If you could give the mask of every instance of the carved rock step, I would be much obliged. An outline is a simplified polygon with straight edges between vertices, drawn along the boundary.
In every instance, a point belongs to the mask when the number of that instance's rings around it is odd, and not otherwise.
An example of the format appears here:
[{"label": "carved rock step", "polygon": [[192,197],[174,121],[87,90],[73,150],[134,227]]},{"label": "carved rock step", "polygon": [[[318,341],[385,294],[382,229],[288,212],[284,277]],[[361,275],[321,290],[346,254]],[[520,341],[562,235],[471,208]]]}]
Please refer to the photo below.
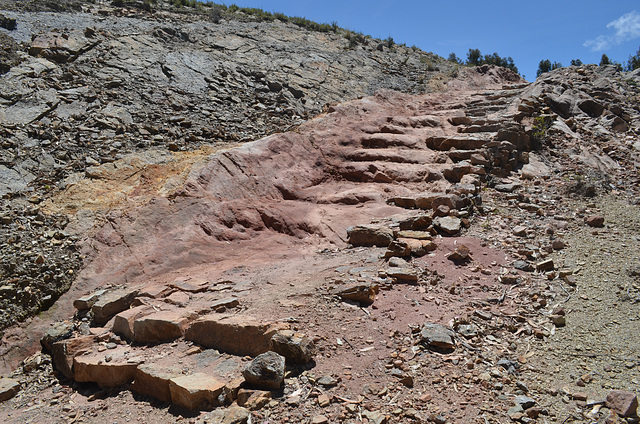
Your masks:
[{"label": "carved rock step", "polygon": [[413,149],[420,149],[424,148],[424,143],[423,138],[415,135],[398,134],[380,133],[367,135],[362,137],[360,144],[365,148],[378,148],[403,147]]},{"label": "carved rock step", "polygon": [[428,147],[434,150],[447,151],[453,148],[460,150],[472,150],[479,149],[491,140],[490,136],[477,137],[465,136],[433,136],[426,139],[427,148]]},{"label": "carved rock step", "polygon": [[78,382],[94,382],[103,387],[114,387],[123,385],[132,382],[135,376],[137,367],[144,360],[140,357],[135,357],[131,355],[132,351],[128,346],[118,346],[113,349],[108,349],[101,351],[96,349],[75,357],[73,363],[74,380]]},{"label": "carved rock step", "polygon": [[126,288],[117,288],[108,290],[100,295],[95,301],[91,307],[94,322],[101,324],[105,323],[118,313],[128,309],[132,303],[138,292],[138,290],[133,290]]},{"label": "carved rock step", "polygon": [[458,133],[478,133],[495,132],[499,130],[501,125],[499,124],[492,124],[488,125],[476,125],[462,126],[458,128]]},{"label": "carved rock step", "polygon": [[384,162],[352,162],[335,169],[335,171],[348,181],[385,183],[398,182],[423,182],[434,181],[442,178],[438,168],[442,165],[431,165],[427,167],[423,164],[396,163]]},{"label": "carved rock step", "polygon": [[[398,206],[408,208],[415,208],[427,210],[431,209],[436,210],[440,205],[444,205],[452,209],[461,209],[468,205],[469,201],[455,194],[439,192],[424,192],[410,196],[396,197],[391,199],[391,201]],[[429,224],[432,222],[429,216]]]},{"label": "carved rock step", "polygon": [[252,317],[223,314],[211,314],[202,317],[193,322],[185,332],[185,339],[192,341],[204,347],[216,349],[223,352],[243,356],[256,356],[269,350],[272,336],[279,330],[289,329],[289,325],[285,323],[269,322],[263,322]]},{"label": "carved rock step", "polygon": [[244,362],[242,358],[226,354],[210,349],[202,349],[198,347],[191,347],[183,342],[178,342],[177,346],[154,348],[151,353],[145,355],[145,362],[137,367],[131,390],[154,398],[190,409],[197,410],[210,409],[218,405],[231,403],[235,398],[242,381],[241,375]]},{"label": "carved rock step", "polygon": [[422,163],[431,164],[435,163],[436,153],[425,151],[420,151],[405,149],[386,149],[383,148],[379,149],[358,149],[354,151],[349,150],[344,156],[348,160],[361,162],[362,161],[383,161],[399,163],[406,163],[415,164]]}]

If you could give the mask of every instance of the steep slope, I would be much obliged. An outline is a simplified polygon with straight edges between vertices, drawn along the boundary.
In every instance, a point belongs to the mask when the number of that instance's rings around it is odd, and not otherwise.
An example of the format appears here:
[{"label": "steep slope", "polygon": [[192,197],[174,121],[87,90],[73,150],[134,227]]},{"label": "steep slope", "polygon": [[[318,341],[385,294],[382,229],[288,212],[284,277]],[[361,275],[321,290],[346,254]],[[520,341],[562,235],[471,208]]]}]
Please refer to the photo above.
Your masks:
[{"label": "steep slope", "polygon": [[[65,231],[67,210],[59,216],[42,215],[39,202],[72,184],[77,176],[66,178],[81,171],[90,177],[95,166],[112,163],[130,152],[142,152],[152,148],[161,153],[149,155],[143,162],[162,162],[176,152],[257,139],[265,135],[291,128],[322,111],[329,104],[368,95],[383,87],[414,93],[429,90],[428,82],[438,66],[446,73],[455,69],[434,55],[401,46],[383,46],[379,40],[366,40],[351,48],[343,32],[320,33],[278,21],[270,23],[255,23],[243,16],[214,23],[208,15],[191,15],[169,10],[147,11],[84,2],[75,14],[31,11],[50,7],[47,2],[23,2],[21,12],[5,11],[6,18],[16,20],[16,29],[0,29],[7,44],[9,71],[0,77],[0,133],[3,139],[0,154],[0,189],[6,226],[1,233],[4,247],[2,285],[8,288],[0,328],[48,306],[68,288],[81,261]],[[62,252],[51,240],[67,248]],[[69,5],[75,11],[78,2]],[[13,60],[19,52],[21,61]]]}]

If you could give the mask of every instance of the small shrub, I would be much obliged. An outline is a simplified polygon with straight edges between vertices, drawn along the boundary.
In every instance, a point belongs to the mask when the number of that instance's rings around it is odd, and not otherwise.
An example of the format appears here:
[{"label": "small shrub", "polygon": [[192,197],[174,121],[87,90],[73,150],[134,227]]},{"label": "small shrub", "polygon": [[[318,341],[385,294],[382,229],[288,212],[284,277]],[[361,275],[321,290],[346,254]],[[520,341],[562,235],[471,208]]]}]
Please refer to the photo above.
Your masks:
[{"label": "small shrub", "polygon": [[546,59],[547,60],[541,60],[536,74],[536,77],[538,77],[544,73],[548,72],[555,69],[562,68],[563,66],[562,64],[558,62],[553,62],[553,64],[550,60]]},{"label": "small shrub", "polygon": [[394,39],[390,36],[384,40],[384,41],[386,45],[389,49],[393,48],[393,47],[395,44]]},{"label": "small shrub", "polygon": [[626,64],[625,69],[628,71],[632,71],[636,69],[640,68],[640,47],[635,55],[630,55],[629,58],[628,62]]},{"label": "small shrub", "polygon": [[221,20],[223,15],[223,11],[224,9],[222,5],[216,5],[218,4],[214,5],[210,13],[211,21],[216,24],[218,24]]},{"label": "small shrub", "polygon": [[547,132],[549,128],[553,125],[554,119],[551,115],[542,115],[534,118],[534,123],[532,129],[531,142],[531,146],[532,150],[540,150],[542,147],[547,137]]}]

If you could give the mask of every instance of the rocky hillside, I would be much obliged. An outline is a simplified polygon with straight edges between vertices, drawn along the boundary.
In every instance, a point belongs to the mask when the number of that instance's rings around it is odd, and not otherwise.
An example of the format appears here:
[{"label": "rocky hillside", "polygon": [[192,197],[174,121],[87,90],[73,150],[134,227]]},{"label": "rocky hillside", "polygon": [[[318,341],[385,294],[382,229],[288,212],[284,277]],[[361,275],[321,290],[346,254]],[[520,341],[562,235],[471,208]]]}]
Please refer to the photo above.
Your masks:
[{"label": "rocky hillside", "polygon": [[[507,69],[488,66],[460,69],[428,53],[366,38],[351,43],[342,30],[311,31],[286,21],[259,22],[240,11],[205,15],[167,8],[150,10],[71,1],[54,6],[46,2],[18,2],[20,13],[7,6],[4,35],[7,72],[0,76],[2,141],[2,310],[5,329],[0,350],[7,378],[0,378],[1,419],[5,422],[87,422],[128,420],[154,422],[466,423],[637,422],[637,383],[640,379],[637,334],[640,265],[637,199],[640,161],[640,74],[591,65],[558,69],[529,84]],[[45,311],[19,325],[9,325],[39,310]]]},{"label": "rocky hillside", "polygon": [[343,30],[327,33],[307,30],[293,24],[277,21],[269,23],[253,22],[250,16],[229,13],[214,22],[210,14],[196,14],[174,9],[146,11],[137,8],[111,7],[108,3],[62,2],[59,6],[75,13],[52,13],[49,2],[8,2],[20,11],[4,11],[7,30],[0,32],[7,55],[2,61],[9,71],[0,76],[2,147],[0,161],[0,191],[4,211],[0,243],[3,247],[1,280],[6,293],[2,301],[1,328],[49,305],[68,288],[82,259],[73,249],[75,239],[65,232],[66,214],[41,214],[40,202],[68,186],[79,172],[91,176],[95,167],[123,158],[127,153],[154,150],[158,161],[169,152],[187,151],[207,146],[248,141],[295,127],[332,104],[375,93],[381,87],[412,93],[430,91],[455,71],[452,65],[429,53],[366,38],[352,45]]}]

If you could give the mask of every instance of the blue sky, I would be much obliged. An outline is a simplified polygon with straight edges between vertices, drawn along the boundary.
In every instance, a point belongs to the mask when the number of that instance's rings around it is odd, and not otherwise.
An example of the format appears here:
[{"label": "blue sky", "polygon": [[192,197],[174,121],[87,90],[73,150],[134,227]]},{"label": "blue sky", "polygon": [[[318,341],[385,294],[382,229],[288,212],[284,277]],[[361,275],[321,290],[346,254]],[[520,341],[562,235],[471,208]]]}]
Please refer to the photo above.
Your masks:
[{"label": "blue sky", "polygon": [[603,52],[612,60],[623,62],[640,48],[640,2],[636,0],[581,0],[539,0],[534,2],[485,0],[481,1],[450,1],[327,0],[227,0],[226,4],[234,3],[242,7],[258,7],[271,12],[281,12],[291,16],[300,16],[323,23],[336,22],[342,27],[381,38],[392,37],[398,43],[405,43],[446,57],[452,52],[465,60],[469,48],[478,48],[484,55],[495,52],[504,57],[511,56],[522,74],[533,81],[540,59],[547,59],[569,66],[571,59],[579,59],[586,63],[599,63]]}]

